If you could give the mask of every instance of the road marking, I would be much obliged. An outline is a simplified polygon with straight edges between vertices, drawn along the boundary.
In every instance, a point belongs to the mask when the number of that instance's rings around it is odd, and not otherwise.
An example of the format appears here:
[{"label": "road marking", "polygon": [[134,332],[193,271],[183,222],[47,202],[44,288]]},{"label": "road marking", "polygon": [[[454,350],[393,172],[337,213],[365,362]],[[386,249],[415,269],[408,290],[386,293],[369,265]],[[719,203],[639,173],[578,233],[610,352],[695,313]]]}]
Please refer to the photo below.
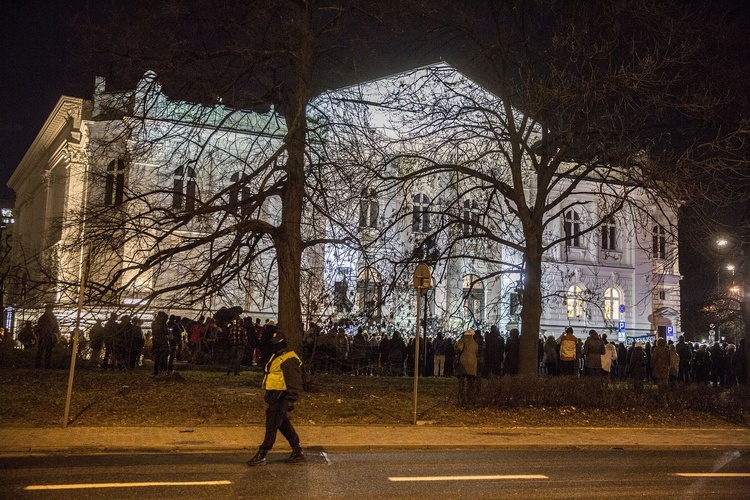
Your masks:
[{"label": "road marking", "polygon": [[750,477],[750,473],[675,473],[675,475],[683,477],[729,477],[727,478],[736,477]]},{"label": "road marking", "polygon": [[166,486],[204,486],[229,485],[233,482],[226,480],[220,480],[216,481],[195,481],[173,482],[143,482],[121,483],[92,483],[70,484],[34,485],[30,485],[24,488],[24,490],[59,490],[82,489],[120,488],[139,487]]},{"label": "road marking", "polygon": [[395,482],[406,482],[429,481],[450,481],[473,480],[503,480],[526,479],[548,479],[548,476],[542,475],[486,475],[482,476],[478,475],[472,476],[433,476],[399,477],[389,477],[388,480]]}]

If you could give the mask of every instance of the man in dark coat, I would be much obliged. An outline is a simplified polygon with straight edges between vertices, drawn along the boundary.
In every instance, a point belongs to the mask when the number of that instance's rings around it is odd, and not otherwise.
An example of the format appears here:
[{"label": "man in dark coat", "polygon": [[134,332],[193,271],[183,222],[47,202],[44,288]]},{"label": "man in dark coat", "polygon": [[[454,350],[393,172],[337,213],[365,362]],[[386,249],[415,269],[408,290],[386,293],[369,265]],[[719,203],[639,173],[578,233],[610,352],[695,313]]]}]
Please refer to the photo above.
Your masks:
[{"label": "man in dark coat", "polygon": [[520,334],[518,329],[514,328],[509,331],[509,337],[505,347],[505,356],[504,373],[510,375],[518,374],[519,365],[520,339]]},{"label": "man in dark coat", "polygon": [[51,360],[52,352],[55,346],[59,341],[60,330],[58,321],[53,312],[53,305],[49,304],[45,307],[45,311],[39,319],[36,326],[37,345],[37,349],[35,361],[35,367],[47,369],[51,367]]}]

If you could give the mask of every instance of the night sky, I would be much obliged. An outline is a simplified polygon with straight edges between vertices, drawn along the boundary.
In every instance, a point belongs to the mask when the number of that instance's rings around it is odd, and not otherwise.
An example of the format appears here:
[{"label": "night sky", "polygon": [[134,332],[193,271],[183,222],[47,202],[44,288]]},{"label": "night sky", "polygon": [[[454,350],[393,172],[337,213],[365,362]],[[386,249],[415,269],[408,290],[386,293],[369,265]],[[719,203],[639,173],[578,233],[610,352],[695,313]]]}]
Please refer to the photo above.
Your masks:
[{"label": "night sky", "polygon": [[2,88],[0,95],[0,114],[2,121],[0,128],[0,199],[13,198],[13,193],[5,184],[39,131],[61,95],[88,97],[93,88],[93,77],[74,68],[71,55],[75,48],[70,46],[70,22],[86,5],[86,0],[49,1],[39,0],[5,0],[0,8],[0,61]]}]

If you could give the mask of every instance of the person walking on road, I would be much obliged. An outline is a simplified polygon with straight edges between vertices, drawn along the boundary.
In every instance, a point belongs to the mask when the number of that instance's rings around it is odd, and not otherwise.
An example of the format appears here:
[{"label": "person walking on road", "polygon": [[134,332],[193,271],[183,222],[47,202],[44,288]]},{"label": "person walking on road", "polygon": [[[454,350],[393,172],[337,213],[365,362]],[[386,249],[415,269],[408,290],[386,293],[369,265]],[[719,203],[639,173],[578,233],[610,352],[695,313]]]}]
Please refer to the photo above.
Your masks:
[{"label": "person walking on road", "polygon": [[273,448],[278,430],[286,438],[292,449],[292,453],[284,462],[289,463],[300,463],[306,460],[299,438],[287,414],[292,411],[302,389],[301,361],[297,354],[287,346],[286,338],[281,331],[276,330],[269,340],[272,353],[265,366],[262,387],[265,391],[264,399],[267,404],[265,425],[266,427],[265,438],[258,451],[247,463],[248,466],[265,465],[267,453]]}]

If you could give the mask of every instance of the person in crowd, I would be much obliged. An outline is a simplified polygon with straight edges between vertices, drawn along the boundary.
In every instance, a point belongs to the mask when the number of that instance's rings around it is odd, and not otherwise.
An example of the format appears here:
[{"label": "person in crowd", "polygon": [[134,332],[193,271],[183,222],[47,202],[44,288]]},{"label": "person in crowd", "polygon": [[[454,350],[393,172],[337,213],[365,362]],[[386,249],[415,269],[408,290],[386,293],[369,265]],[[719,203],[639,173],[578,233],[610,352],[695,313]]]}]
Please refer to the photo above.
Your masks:
[{"label": "person in crowd", "polygon": [[714,342],[710,348],[710,363],[711,381],[714,386],[724,385],[725,357],[725,353],[722,345],[718,342]]},{"label": "person in crowd", "polygon": [[233,374],[239,377],[242,358],[244,354],[247,341],[247,337],[244,324],[239,314],[233,314],[232,320],[228,327],[228,340],[230,348],[229,363],[226,374],[227,375]]},{"label": "person in crowd", "polygon": [[35,367],[40,368],[47,369],[51,368],[51,363],[52,351],[59,341],[60,330],[58,321],[53,311],[54,306],[48,303],[45,307],[45,311],[40,317],[37,322],[36,328],[37,350],[35,360]]},{"label": "person in crowd", "polygon": [[368,341],[365,335],[365,329],[360,325],[357,329],[357,333],[353,336],[350,354],[351,362],[351,370],[358,375],[362,373],[366,369],[368,358]]},{"label": "person in crowd", "polygon": [[665,390],[668,386],[670,367],[670,357],[668,349],[666,345],[666,339],[662,338],[658,338],[656,341],[656,346],[652,349],[651,360],[652,378],[656,383],[660,391]]},{"label": "person in crowd", "polygon": [[732,365],[738,381],[740,385],[747,385],[747,368],[746,345],[746,339],[742,338],[739,343],[739,346],[736,351],[732,361]]},{"label": "person in crowd", "polygon": [[646,382],[652,382],[652,368],[651,363],[652,345],[650,341],[647,341],[644,346],[644,351],[646,355],[647,362],[646,369]]},{"label": "person in crowd", "polygon": [[693,354],[693,380],[698,383],[702,383],[706,384],[710,382],[711,376],[710,369],[711,371],[711,356],[705,344],[701,344]]},{"label": "person in crowd", "polygon": [[728,344],[725,352],[724,373],[724,381],[727,386],[733,386],[737,385],[737,380],[736,373],[734,367],[733,361],[736,354],[736,346],[733,344]]},{"label": "person in crowd", "polygon": [[484,339],[482,334],[480,330],[476,330],[474,337],[478,347],[477,356],[477,377],[486,377],[485,368],[485,363],[486,347]]},{"label": "person in crowd", "polygon": [[145,343],[144,335],[142,329],[142,320],[135,316],[131,321],[132,325],[131,330],[131,347],[129,363],[129,367],[133,369],[140,365]]},{"label": "person in crowd", "polygon": [[433,376],[438,377],[443,377],[445,373],[446,349],[447,345],[442,332],[438,332],[435,340],[433,343],[433,355],[434,359]]},{"label": "person in crowd", "polygon": [[184,329],[179,317],[175,315],[170,315],[167,324],[167,329],[169,337],[169,345],[168,368],[169,373],[173,372],[174,368],[174,362],[178,359],[178,355],[180,351]]},{"label": "person in crowd", "polygon": [[258,466],[266,464],[266,455],[273,447],[279,430],[286,439],[293,450],[286,460],[287,463],[298,463],[306,460],[298,435],[289,419],[288,413],[292,412],[302,390],[302,383],[301,362],[297,354],[287,346],[286,338],[282,332],[277,330],[270,336],[271,355],[264,368],[264,375],[262,386],[265,392],[264,399],[267,405],[265,423],[265,437],[256,454],[247,462],[247,466]]},{"label": "person in crowd", "polygon": [[389,370],[389,364],[390,348],[391,342],[386,332],[383,332],[380,340],[379,347],[379,368],[383,373],[387,373]]},{"label": "person in crowd", "polygon": [[191,363],[196,363],[199,357],[199,355],[204,338],[206,327],[205,322],[205,318],[202,314],[198,319],[198,320],[191,325],[190,332],[189,343],[191,355],[190,359]]},{"label": "person in crowd", "polygon": [[617,371],[616,375],[618,380],[626,380],[626,375],[628,363],[628,350],[623,342],[619,342],[616,350],[617,354]]},{"label": "person in crowd", "polygon": [[629,362],[627,371],[633,385],[634,392],[638,394],[643,392],[644,381],[646,377],[646,354],[644,351],[642,343],[636,342],[631,350]]},{"label": "person in crowd", "polygon": [[675,344],[670,342],[668,346],[670,362],[669,382],[670,388],[674,387],[679,378],[680,358],[677,352]]},{"label": "person in crowd", "polygon": [[33,322],[29,320],[26,320],[23,325],[18,335],[18,340],[22,345],[24,349],[30,349],[35,346],[37,340],[34,331]]},{"label": "person in crowd", "polygon": [[90,359],[91,366],[97,366],[101,358],[106,336],[106,330],[101,319],[97,318],[94,325],[89,330],[89,338],[92,351]]},{"label": "person in crowd", "polygon": [[504,358],[505,342],[504,338],[500,334],[499,329],[496,325],[492,325],[486,339],[485,354],[485,366],[489,375],[502,376],[502,366]]},{"label": "person in crowd", "polygon": [[260,341],[260,355],[259,362],[263,367],[273,354],[273,347],[271,340],[277,331],[277,327],[274,320],[267,320],[263,328]]},{"label": "person in crowd", "polygon": [[380,346],[379,337],[382,336],[377,333],[371,334],[368,342],[369,364],[368,370],[370,375],[375,375],[378,371],[379,364]]},{"label": "person in crowd", "polygon": [[602,357],[605,353],[605,347],[596,330],[591,329],[583,347],[583,352],[585,363],[585,374],[588,376],[598,377],[602,375]]},{"label": "person in crowd", "polygon": [[576,375],[576,348],[578,340],[573,333],[573,328],[569,326],[565,328],[564,333],[559,337],[557,341],[560,347],[559,350],[559,362],[561,375],[574,376]]},{"label": "person in crowd", "polygon": [[463,335],[456,345],[456,349],[459,355],[457,369],[457,373],[459,380],[459,405],[464,406],[473,403],[475,397],[478,392],[477,375],[477,360],[478,346],[474,337],[475,331],[471,329],[465,331]]},{"label": "person in crowd", "polygon": [[514,328],[509,331],[509,336],[505,348],[504,374],[513,375],[518,374],[520,349],[520,333],[518,329]]},{"label": "person in crowd", "polygon": [[164,311],[158,311],[152,323],[152,350],[154,361],[153,375],[156,376],[168,370],[168,362],[170,350],[170,337],[167,326],[168,316]]},{"label": "person in crowd", "polygon": [[345,373],[347,366],[349,351],[349,346],[344,327],[339,326],[336,330],[336,336],[334,337],[334,341],[336,373]]},{"label": "person in crowd", "polygon": [[544,345],[544,360],[545,370],[548,376],[554,376],[558,375],[558,362],[559,358],[557,341],[556,343],[554,336],[551,335],[546,338]]},{"label": "person in crowd", "polygon": [[690,382],[690,368],[692,361],[693,354],[692,351],[691,344],[685,342],[684,335],[680,335],[676,347],[676,352],[679,357],[680,363],[678,371],[678,381],[685,383]]},{"label": "person in crowd", "polygon": [[397,329],[393,334],[390,344],[388,358],[390,375],[403,376],[404,360],[404,353],[406,350],[406,346],[401,336],[402,335]]},{"label": "person in crowd", "polygon": [[607,341],[606,333],[602,335],[602,340],[604,343],[605,352],[601,358],[601,365],[605,380],[609,380],[611,373],[612,367],[616,365],[618,357],[616,349],[614,344]]},{"label": "person in crowd", "polygon": [[106,370],[110,368],[115,369],[116,367],[115,352],[115,339],[117,334],[118,326],[117,320],[118,316],[116,312],[111,312],[107,321],[104,325],[105,332],[104,341],[104,356],[102,362],[102,369]]}]

